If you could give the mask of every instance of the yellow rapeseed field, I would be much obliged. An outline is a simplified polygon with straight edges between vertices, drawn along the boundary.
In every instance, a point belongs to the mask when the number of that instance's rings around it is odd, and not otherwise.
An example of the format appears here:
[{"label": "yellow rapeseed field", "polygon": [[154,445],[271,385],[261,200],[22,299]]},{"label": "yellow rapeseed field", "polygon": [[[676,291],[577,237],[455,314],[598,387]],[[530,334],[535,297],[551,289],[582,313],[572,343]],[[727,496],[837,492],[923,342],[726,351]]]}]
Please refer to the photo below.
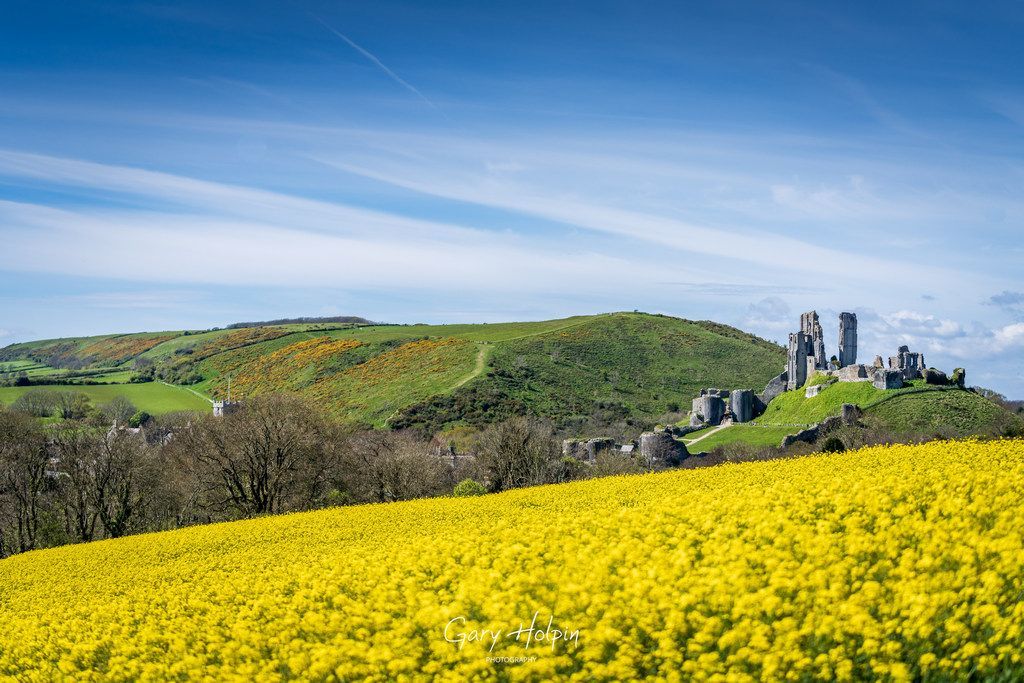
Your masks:
[{"label": "yellow rapeseed field", "polygon": [[590,481],[467,499],[440,499],[332,510],[224,524],[32,553],[0,561],[0,675],[21,680],[400,680],[404,679],[749,680],[1021,680],[1024,676],[1024,441],[968,442],[869,448],[852,453]]}]

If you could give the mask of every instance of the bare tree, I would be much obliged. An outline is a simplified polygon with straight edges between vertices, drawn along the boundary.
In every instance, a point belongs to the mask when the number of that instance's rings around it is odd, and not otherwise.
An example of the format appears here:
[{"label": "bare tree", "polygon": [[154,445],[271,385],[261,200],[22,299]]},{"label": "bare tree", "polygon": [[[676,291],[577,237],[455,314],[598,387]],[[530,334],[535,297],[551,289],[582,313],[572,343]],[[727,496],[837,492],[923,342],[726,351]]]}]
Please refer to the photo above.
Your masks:
[{"label": "bare tree", "polygon": [[111,537],[120,537],[130,532],[135,524],[143,517],[143,510],[155,476],[151,455],[142,435],[121,429],[114,429],[98,442],[94,467],[91,501],[107,535]]},{"label": "bare tree", "polygon": [[206,492],[244,516],[272,513],[308,507],[310,498],[323,484],[329,447],[328,428],[322,415],[303,400],[292,396],[275,395],[250,399],[241,410],[220,419],[204,415],[174,438],[179,455],[194,472],[196,479],[205,484]]},{"label": "bare tree", "polygon": [[76,426],[57,429],[52,434],[51,443],[58,473],[58,489],[69,535],[80,542],[91,541],[95,537],[99,511],[93,504],[97,455],[100,446],[98,437]]},{"label": "bare tree", "polygon": [[[16,531],[17,549],[22,552],[36,548],[37,543],[42,499],[46,484],[47,471],[50,460],[42,430],[35,419],[22,413],[0,409],[0,493]],[[7,549],[0,547],[0,553]]]},{"label": "bare tree", "polygon": [[367,431],[352,435],[348,441],[345,460],[347,485],[354,493],[358,500],[369,502],[388,502],[435,495],[450,490],[452,483],[451,468],[439,459],[434,445],[419,438],[413,432]]},{"label": "bare tree", "polygon": [[55,406],[55,399],[54,392],[43,389],[31,389],[17,398],[11,406],[11,410],[36,417],[48,417],[53,414]]},{"label": "bare tree", "polygon": [[486,473],[490,490],[497,491],[550,482],[555,475],[561,452],[550,425],[526,417],[517,417],[490,426],[479,435],[478,446],[480,463]]},{"label": "bare tree", "polygon": [[55,394],[54,401],[57,416],[66,419],[75,419],[83,417],[90,407],[90,402],[87,396],[81,392],[62,391]]},{"label": "bare tree", "polygon": [[130,420],[138,411],[135,405],[123,395],[117,395],[112,399],[101,407],[101,411],[109,422],[123,425],[127,425]]}]

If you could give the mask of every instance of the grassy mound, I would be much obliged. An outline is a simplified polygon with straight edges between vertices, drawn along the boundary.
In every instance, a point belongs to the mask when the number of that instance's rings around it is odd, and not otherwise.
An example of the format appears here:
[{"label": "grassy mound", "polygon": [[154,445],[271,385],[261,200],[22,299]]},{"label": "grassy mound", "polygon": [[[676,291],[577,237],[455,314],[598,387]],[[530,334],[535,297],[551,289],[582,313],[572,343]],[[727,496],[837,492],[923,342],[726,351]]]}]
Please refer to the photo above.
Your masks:
[{"label": "grassy mound", "polygon": [[802,388],[782,394],[770,403],[765,413],[752,423],[734,425],[712,432],[712,428],[688,434],[686,439],[690,453],[706,453],[719,446],[738,443],[754,446],[778,446],[784,437],[839,413],[843,403],[856,404],[865,410],[865,423],[888,432],[926,436],[940,435],[948,438],[975,435],[999,435],[1024,428],[1021,419],[988,400],[972,392],[956,388],[926,385],[921,381],[916,381],[899,390],[879,390],[867,382],[846,383],[842,382],[831,384],[814,397],[806,398]]},{"label": "grassy mound", "polygon": [[[687,404],[702,386],[763,386],[779,366],[783,353],[778,346],[724,326],[640,313],[612,313],[533,323],[489,325],[371,327],[324,333],[305,332],[224,352],[203,360],[201,370],[209,379],[199,387],[215,395],[225,392],[228,375],[238,396],[288,389],[320,399],[340,417],[381,426],[416,427],[435,432],[453,424],[486,422],[524,413],[557,419],[591,415],[604,409],[619,418],[638,417],[649,419]],[[306,346],[338,350],[296,362],[293,357]]]},{"label": "grassy mound", "polygon": [[784,425],[811,425],[833,415],[837,415],[845,402],[864,407],[882,398],[889,392],[877,389],[869,382],[837,382],[821,390],[819,394],[807,399],[803,388],[786,392],[775,398],[768,406],[764,414],[756,420],[761,424]]},{"label": "grassy mound", "polygon": [[[23,680],[246,679],[362,680],[495,678],[609,680],[683,677],[770,680],[1018,680],[1024,673],[1024,612],[1020,608],[1024,502],[1024,441],[936,442],[921,446],[878,447],[842,454],[548,486],[477,498],[439,499],[331,510],[195,528],[30,553],[0,562],[0,675]],[[489,658],[526,658],[514,665]]]},{"label": "grassy mound", "polygon": [[990,401],[970,391],[927,391],[895,395],[868,408],[866,414],[891,430],[902,433],[925,433],[932,432],[946,435],[999,434],[1010,428],[1021,428],[1021,419]]}]

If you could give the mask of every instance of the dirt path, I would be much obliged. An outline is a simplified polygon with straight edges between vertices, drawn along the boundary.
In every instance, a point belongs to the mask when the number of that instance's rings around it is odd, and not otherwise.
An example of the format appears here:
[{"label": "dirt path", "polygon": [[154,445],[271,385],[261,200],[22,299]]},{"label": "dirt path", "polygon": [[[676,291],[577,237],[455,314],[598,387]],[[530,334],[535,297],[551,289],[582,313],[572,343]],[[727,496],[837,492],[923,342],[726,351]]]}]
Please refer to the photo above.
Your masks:
[{"label": "dirt path", "polygon": [[[591,322],[594,318],[588,318],[588,319],[559,327],[524,334],[516,337],[512,337],[494,342],[487,342],[490,343],[503,343],[541,335],[548,334],[574,328]],[[603,317],[601,316],[593,316],[596,317]]]},{"label": "dirt path", "polygon": [[473,371],[452,386],[451,390],[457,389],[481,374],[485,368],[488,352],[492,345],[488,342],[478,342],[479,347]]},{"label": "dirt path", "polygon": [[198,397],[211,403],[211,405],[214,401],[208,397],[188,387],[177,385],[171,384],[160,380],[160,383],[170,387],[181,389],[188,391],[192,393]]},{"label": "dirt path", "polygon": [[732,426],[732,423],[726,423],[728,424],[723,424],[703,434],[699,437],[695,439],[688,441],[683,442],[688,446],[695,444],[708,437],[728,427]]}]

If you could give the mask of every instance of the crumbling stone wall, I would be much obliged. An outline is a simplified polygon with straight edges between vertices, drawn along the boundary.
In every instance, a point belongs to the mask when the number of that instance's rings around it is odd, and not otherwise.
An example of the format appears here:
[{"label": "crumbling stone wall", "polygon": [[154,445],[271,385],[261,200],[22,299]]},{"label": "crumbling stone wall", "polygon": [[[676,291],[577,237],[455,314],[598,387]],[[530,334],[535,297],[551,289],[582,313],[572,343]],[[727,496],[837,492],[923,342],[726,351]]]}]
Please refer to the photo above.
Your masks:
[{"label": "crumbling stone wall", "polygon": [[810,311],[805,313],[801,314],[801,326],[800,331],[808,338],[807,356],[813,360],[813,364],[812,369],[827,369],[828,365],[828,360],[825,354],[823,332],[816,311]]},{"label": "crumbling stone wall", "polygon": [[923,353],[909,352],[909,347],[904,345],[899,347],[897,355],[889,357],[889,367],[900,371],[903,375],[904,380],[918,379],[923,376],[926,368]]},{"label": "crumbling stone wall", "polygon": [[873,386],[878,389],[888,390],[901,388],[903,385],[903,371],[894,369],[878,369],[874,371],[873,380]]},{"label": "crumbling stone wall", "polygon": [[783,372],[769,381],[759,398],[765,406],[778,396],[787,390],[788,382],[788,370]]},{"label": "crumbling stone wall", "polygon": [[706,424],[711,425],[719,425],[725,413],[725,403],[723,397],[718,394],[709,394],[699,397],[699,407],[698,414],[702,417],[702,421]]},{"label": "crumbling stone wall", "polygon": [[857,318],[856,313],[844,312],[839,314],[839,327],[838,360],[840,367],[856,364],[857,356]]},{"label": "crumbling stone wall", "polygon": [[612,451],[616,449],[617,445],[614,439],[606,437],[597,437],[599,438],[581,439],[565,439],[562,443],[562,453],[563,457],[569,457],[592,464],[596,462],[597,455],[606,451]]},{"label": "crumbling stone wall", "polygon": [[678,466],[689,454],[685,444],[675,439],[666,430],[656,430],[651,432],[645,432],[641,434],[639,442],[640,455],[645,465],[653,469],[661,469]]},{"label": "crumbling stone wall", "polygon": [[750,422],[754,417],[754,394],[753,390],[733,390],[730,396],[730,408],[735,422]]},{"label": "crumbling stone wall", "polygon": [[787,389],[792,390],[801,387],[805,384],[807,377],[807,365],[809,338],[803,331],[789,334],[788,357],[786,372],[788,377]]},{"label": "crumbling stone wall", "polygon": [[[869,370],[867,366],[860,364],[853,364],[845,366],[838,370],[837,377],[840,382],[857,382],[869,380]],[[871,368],[872,374],[875,368]]]},{"label": "crumbling stone wall", "polygon": [[785,448],[795,443],[800,442],[813,443],[822,435],[836,427],[841,423],[841,418],[836,416],[827,418],[809,428],[783,438],[779,448]]}]

